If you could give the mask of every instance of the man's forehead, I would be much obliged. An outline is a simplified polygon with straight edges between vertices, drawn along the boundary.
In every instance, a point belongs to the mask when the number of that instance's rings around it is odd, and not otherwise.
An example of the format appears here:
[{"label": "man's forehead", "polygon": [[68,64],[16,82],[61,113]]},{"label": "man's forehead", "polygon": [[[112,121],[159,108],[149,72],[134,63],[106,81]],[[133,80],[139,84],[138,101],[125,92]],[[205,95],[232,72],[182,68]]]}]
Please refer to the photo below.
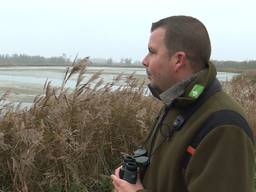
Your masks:
[{"label": "man's forehead", "polygon": [[155,29],[155,30],[151,32],[151,36],[149,37],[154,38],[159,37],[160,38],[164,38],[165,37],[166,29],[162,28],[159,28]]},{"label": "man's forehead", "polygon": [[153,31],[152,32],[150,36],[149,43],[149,47],[153,46],[151,47],[153,47],[160,44],[161,43],[163,43],[165,38],[165,34],[166,30],[163,28],[158,28]]}]

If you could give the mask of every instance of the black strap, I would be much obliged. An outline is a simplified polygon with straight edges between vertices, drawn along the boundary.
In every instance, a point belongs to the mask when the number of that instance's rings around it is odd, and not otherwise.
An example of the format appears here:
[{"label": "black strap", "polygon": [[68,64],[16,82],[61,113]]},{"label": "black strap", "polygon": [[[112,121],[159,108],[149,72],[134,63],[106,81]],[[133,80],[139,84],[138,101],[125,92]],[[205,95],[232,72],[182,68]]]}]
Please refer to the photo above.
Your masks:
[{"label": "black strap", "polygon": [[144,143],[144,144],[148,142],[150,139],[151,141],[151,145],[148,152],[150,157],[153,153],[152,149],[153,150],[154,143],[156,139],[157,134],[155,133],[157,132],[159,127],[161,127],[164,120],[166,116],[167,115],[170,108],[170,106],[166,106],[168,107],[164,107],[161,111],[159,116],[157,117],[156,122],[153,128],[150,132],[149,135]]},{"label": "black strap", "polygon": [[[204,91],[195,102],[188,107],[186,107],[186,110],[182,111],[180,115],[176,117],[172,125],[168,131],[167,139],[169,140],[172,136],[174,132],[180,130],[183,125],[196,110],[211,96],[215,94],[217,92],[221,90],[221,85],[219,81],[215,78],[212,83],[207,86]],[[144,144],[151,140],[151,145],[149,151],[149,155],[152,156],[152,155],[156,150],[153,153],[153,147],[156,137],[156,133],[161,125],[172,106],[171,104],[170,106],[166,106],[160,113],[160,114],[157,118],[156,122],[153,129],[151,130],[149,135],[144,143]],[[157,149],[161,146],[159,144],[159,146],[155,148]]]},{"label": "black strap", "polygon": [[[253,133],[248,123],[241,114],[238,113],[234,111],[228,110],[221,110],[213,113],[207,118],[198,130],[192,140],[190,144],[190,146],[196,149],[206,135],[215,128],[222,125],[233,125],[238,127],[242,129],[252,141],[253,142],[254,142],[254,138]],[[192,156],[190,153],[186,152],[185,155],[183,163],[183,167],[185,170]]]}]

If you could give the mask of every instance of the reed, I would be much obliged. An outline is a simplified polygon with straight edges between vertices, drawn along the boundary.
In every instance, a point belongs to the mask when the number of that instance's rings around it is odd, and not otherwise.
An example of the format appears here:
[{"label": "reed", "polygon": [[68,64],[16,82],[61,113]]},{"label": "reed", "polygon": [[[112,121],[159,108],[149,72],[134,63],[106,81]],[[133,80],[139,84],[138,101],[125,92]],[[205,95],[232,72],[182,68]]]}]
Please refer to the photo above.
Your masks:
[{"label": "reed", "polygon": [[[89,60],[82,60],[73,63],[72,67],[68,68],[61,87],[57,88],[52,87],[50,82],[46,82],[44,86],[44,95],[35,98],[34,102],[31,108],[21,110],[10,106],[1,106],[0,133],[0,189],[4,191],[15,191],[19,192],[40,191],[111,191],[111,186],[108,177],[120,161],[120,153],[128,153],[142,141],[160,107],[159,103],[151,98],[145,96],[144,84],[139,82],[131,76],[126,78],[126,82],[115,90],[113,88],[122,77],[119,76],[110,83],[103,85],[99,73],[94,74],[88,81],[84,82],[84,76]],[[76,74],[77,82],[75,89],[71,90],[65,87],[67,81]]]},{"label": "reed", "polygon": [[[43,191],[56,192],[77,192],[81,191],[106,192],[112,191],[111,182],[109,176],[121,161],[121,153],[129,153],[137,146],[141,144],[161,106],[159,102],[151,97],[146,96],[145,83],[131,76],[127,77],[125,83],[113,89],[123,77],[122,75],[116,77],[111,83],[103,84],[99,73],[95,73],[88,81],[84,81],[84,77],[89,61],[85,59],[73,63],[71,67],[67,69],[62,85],[58,87],[52,87],[50,82],[46,82],[44,86],[44,95],[35,98],[31,108],[21,109],[10,104],[3,103],[8,92],[0,98],[0,172],[0,190],[16,192]],[[245,77],[236,78],[228,84],[228,91],[245,109],[256,131],[255,102],[255,85]],[[65,87],[67,82],[74,75],[78,80],[75,88],[71,90]]]},{"label": "reed", "polygon": [[251,70],[243,73],[240,75],[232,79],[232,80],[226,89],[229,94],[241,105],[246,113],[249,120],[253,129],[255,136],[256,130],[256,71]]}]

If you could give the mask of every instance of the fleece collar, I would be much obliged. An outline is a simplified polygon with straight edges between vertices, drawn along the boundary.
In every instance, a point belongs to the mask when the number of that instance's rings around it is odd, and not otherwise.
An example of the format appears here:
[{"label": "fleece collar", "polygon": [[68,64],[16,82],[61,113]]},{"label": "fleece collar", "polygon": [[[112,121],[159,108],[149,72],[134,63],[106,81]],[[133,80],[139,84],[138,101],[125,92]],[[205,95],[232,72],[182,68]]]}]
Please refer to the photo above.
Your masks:
[{"label": "fleece collar", "polygon": [[196,79],[197,76],[205,70],[203,70],[199,72],[192,75],[186,79],[179,82],[174,85],[159,95],[160,100],[164,102],[163,103],[167,106],[170,106],[173,102],[174,100],[180,96],[185,93],[186,88],[189,84],[191,82],[195,79]]},{"label": "fleece collar", "polygon": [[[195,88],[196,86],[200,86],[205,88],[209,86],[214,80],[215,79],[217,74],[215,66],[210,62],[209,62],[206,69],[201,72],[196,78],[189,83],[185,89],[184,93],[175,99],[174,103],[173,103],[175,107],[181,108],[186,107],[196,101],[198,97],[193,97],[192,98],[191,93]],[[203,93],[202,91],[201,94]]]},{"label": "fleece collar", "polygon": [[165,105],[169,106],[172,104],[176,107],[180,107],[182,108],[187,106],[193,103],[197,98],[195,97],[191,97],[191,93],[195,87],[195,86],[199,86],[206,87],[215,79],[217,74],[216,69],[213,64],[210,61],[207,65],[207,68],[204,69],[182,81],[177,83],[162,93],[160,94],[155,94],[153,91],[155,90],[150,89],[153,95],[159,99],[162,100]]}]

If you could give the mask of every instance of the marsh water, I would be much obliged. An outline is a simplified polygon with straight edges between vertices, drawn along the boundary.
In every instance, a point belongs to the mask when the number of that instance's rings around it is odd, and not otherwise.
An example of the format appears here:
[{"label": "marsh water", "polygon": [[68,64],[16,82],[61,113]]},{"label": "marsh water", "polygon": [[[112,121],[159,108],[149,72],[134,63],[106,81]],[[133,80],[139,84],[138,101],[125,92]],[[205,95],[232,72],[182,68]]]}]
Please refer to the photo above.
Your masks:
[{"label": "marsh water", "polygon": [[[62,83],[67,67],[60,67],[46,66],[38,67],[24,66],[20,67],[16,66],[14,67],[0,67],[0,95],[3,95],[7,90],[9,93],[7,99],[8,101],[17,102],[22,102],[25,104],[31,103],[35,97],[35,96],[43,94],[43,88],[46,81],[50,81],[52,86],[56,87],[60,87]],[[139,78],[146,78],[146,73],[144,68],[136,68],[114,67],[88,67],[85,77],[84,81],[88,80],[96,72],[101,71],[100,79],[101,78],[103,79],[103,83],[112,82],[114,78],[121,74],[123,78],[124,78],[132,74]],[[222,81],[229,81],[230,79],[239,74],[235,73],[219,72],[218,71],[217,78]],[[74,88],[76,81],[77,76],[73,76],[67,83],[65,87]],[[122,81],[119,82],[121,85]]]}]

